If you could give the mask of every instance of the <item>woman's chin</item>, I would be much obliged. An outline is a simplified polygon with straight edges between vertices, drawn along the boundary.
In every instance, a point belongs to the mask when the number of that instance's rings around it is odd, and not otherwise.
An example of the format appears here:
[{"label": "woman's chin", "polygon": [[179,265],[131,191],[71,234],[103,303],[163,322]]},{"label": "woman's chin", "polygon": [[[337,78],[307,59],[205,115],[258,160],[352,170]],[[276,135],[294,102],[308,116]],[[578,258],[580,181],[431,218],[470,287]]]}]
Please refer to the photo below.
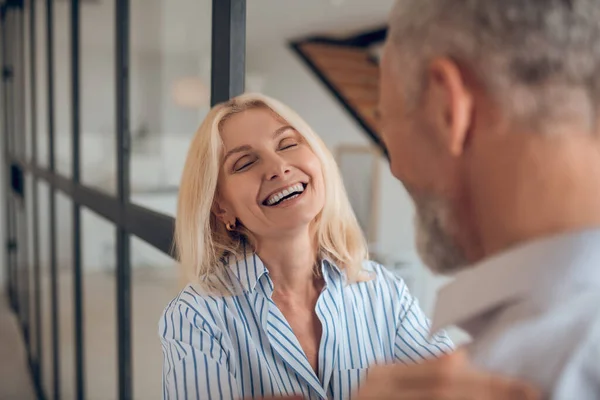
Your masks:
[{"label": "woman's chin", "polygon": [[271,225],[268,230],[269,232],[268,236],[275,238],[292,237],[298,235],[304,235],[308,232],[310,232],[310,227],[316,216],[311,214],[306,214],[302,215],[297,215],[286,218],[279,219],[273,223]]}]

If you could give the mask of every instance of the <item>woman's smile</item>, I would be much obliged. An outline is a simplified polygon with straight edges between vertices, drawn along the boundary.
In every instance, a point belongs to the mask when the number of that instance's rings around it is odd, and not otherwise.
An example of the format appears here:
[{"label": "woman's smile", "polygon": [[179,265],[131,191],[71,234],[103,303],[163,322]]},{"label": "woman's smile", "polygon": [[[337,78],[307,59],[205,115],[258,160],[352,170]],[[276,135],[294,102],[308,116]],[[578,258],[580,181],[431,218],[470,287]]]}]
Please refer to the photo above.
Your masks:
[{"label": "woman's smile", "polygon": [[290,203],[290,201],[302,197],[308,185],[307,183],[299,182],[276,190],[266,197],[265,201],[262,201],[262,205],[268,207],[278,207],[278,206]]}]

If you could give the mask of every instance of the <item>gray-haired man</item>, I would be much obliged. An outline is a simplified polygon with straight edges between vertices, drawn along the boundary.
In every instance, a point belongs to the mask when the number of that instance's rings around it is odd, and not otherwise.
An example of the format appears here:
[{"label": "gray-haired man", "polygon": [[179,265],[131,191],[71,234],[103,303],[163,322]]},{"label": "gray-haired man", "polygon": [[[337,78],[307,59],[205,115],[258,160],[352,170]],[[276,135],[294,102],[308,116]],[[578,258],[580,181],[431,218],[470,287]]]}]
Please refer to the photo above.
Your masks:
[{"label": "gray-haired man", "polygon": [[440,292],[433,329],[457,323],[474,337],[468,353],[475,366],[529,380],[542,388],[548,397],[559,399],[600,399],[600,124],[600,0],[399,0],[393,12],[382,64],[381,109],[383,136],[390,155],[392,173],[404,183],[417,207],[417,244],[426,264],[439,273],[456,273],[456,279]]}]

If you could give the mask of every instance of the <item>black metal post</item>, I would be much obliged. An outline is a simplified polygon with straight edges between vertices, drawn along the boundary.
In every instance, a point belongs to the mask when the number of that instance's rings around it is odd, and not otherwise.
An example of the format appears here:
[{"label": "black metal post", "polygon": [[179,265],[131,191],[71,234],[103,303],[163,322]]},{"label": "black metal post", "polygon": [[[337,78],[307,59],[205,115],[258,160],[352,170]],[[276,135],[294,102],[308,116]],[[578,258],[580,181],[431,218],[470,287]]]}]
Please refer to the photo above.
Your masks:
[{"label": "black metal post", "polygon": [[225,101],[244,92],[246,37],[246,0],[212,0],[212,29],[211,92],[211,104],[214,105]]},{"label": "black metal post", "polygon": [[6,160],[5,177],[7,183],[6,188],[5,204],[6,210],[6,233],[7,269],[8,292],[11,306],[16,313],[18,313],[18,302],[16,264],[16,251],[17,247],[16,238],[14,230],[14,214],[12,186],[12,169],[10,163],[10,159],[13,155],[14,125],[14,59],[13,55],[14,47],[14,33],[9,4],[2,5],[1,15],[3,30],[2,56],[3,62],[2,74],[4,95],[3,99],[4,109],[5,131],[4,133],[5,145],[4,151]]},{"label": "black metal post", "polygon": [[[7,60],[8,58],[8,65],[6,86],[8,89],[7,119],[9,124],[7,152],[11,156],[15,156],[15,138],[16,134],[15,129],[16,114],[15,95],[15,47],[16,42],[13,10],[9,7],[6,18],[9,29],[9,42]],[[12,165],[10,171],[11,186],[8,193],[9,217],[9,229],[8,233],[11,262],[11,286],[12,304],[14,311],[18,316],[20,312],[19,295],[18,291],[19,283],[17,267],[18,263],[17,255],[18,247],[16,228],[15,196],[12,187]]]},{"label": "black metal post", "polygon": [[[76,398],[80,400],[85,398],[85,368],[83,322],[83,303],[82,264],[81,249],[82,245],[81,236],[81,212],[80,205],[73,200],[72,206],[73,262],[74,296],[74,321],[76,384]],[[74,184],[80,184],[80,132],[81,128],[80,115],[80,9],[79,0],[71,0],[71,71],[72,79],[71,83],[72,117],[72,180]]]},{"label": "black metal post", "polygon": [[8,149],[9,143],[9,127],[8,104],[8,94],[7,83],[11,72],[7,60],[7,36],[8,32],[6,19],[7,5],[0,5],[0,25],[2,72],[2,118],[4,123],[3,128],[4,149],[3,153],[5,164],[2,168],[3,180],[5,195],[5,241],[4,246],[6,258],[4,267],[5,285],[5,291],[8,295],[10,302],[12,303],[11,259],[10,238],[9,234],[10,230],[9,215],[10,217],[9,197],[10,189],[10,157]]},{"label": "black metal post", "polygon": [[[29,286],[30,282],[29,275],[30,261],[29,263],[27,217],[25,197],[26,193],[24,182],[24,175],[22,169],[16,165],[12,165],[13,169],[17,194],[15,198],[16,207],[21,211],[17,215],[17,241],[19,245],[18,252],[20,275],[19,279],[20,287],[20,317],[27,351],[30,357],[31,352],[30,339],[30,312],[29,297],[30,293]],[[15,69],[17,76],[16,84],[18,88],[16,92],[18,95],[16,119],[18,123],[15,140],[15,153],[24,157],[25,153],[26,119],[25,94],[26,89],[25,80],[25,35],[24,12],[24,4],[20,3],[16,9],[16,27],[18,38],[16,47],[18,54],[14,55],[18,65]]]},{"label": "black metal post", "polygon": [[[43,358],[42,343],[41,291],[40,249],[39,230],[39,210],[38,187],[38,175],[31,174],[32,179],[31,198],[32,196],[33,250],[34,297],[35,307],[35,325],[37,330],[36,335],[36,352],[37,358],[32,366],[34,383],[38,393],[38,397],[44,397],[42,381],[42,369],[41,367]],[[29,61],[30,85],[31,131],[31,164],[36,166],[38,161],[37,134],[37,79],[36,72],[37,63],[36,48],[37,44],[36,35],[36,26],[35,1],[29,1],[30,55]]]},{"label": "black metal post", "polygon": [[[116,0],[116,119],[116,144],[117,164],[118,200],[123,211],[130,198],[130,173],[129,169],[130,157],[129,108],[129,37],[130,7],[129,0]],[[117,300],[118,334],[119,398],[123,400],[133,398],[131,350],[131,276],[130,253],[130,238],[127,229],[123,226],[117,226]]]},{"label": "black metal post", "polygon": [[[60,344],[58,290],[56,239],[57,230],[56,227],[56,197],[55,188],[51,186],[49,189],[49,219],[50,263],[51,301],[53,359],[53,379],[54,399],[60,399]],[[54,127],[54,59],[53,26],[53,0],[46,0],[46,23],[47,69],[48,89],[47,93],[48,107],[48,131],[49,171],[54,174],[55,170]]]}]

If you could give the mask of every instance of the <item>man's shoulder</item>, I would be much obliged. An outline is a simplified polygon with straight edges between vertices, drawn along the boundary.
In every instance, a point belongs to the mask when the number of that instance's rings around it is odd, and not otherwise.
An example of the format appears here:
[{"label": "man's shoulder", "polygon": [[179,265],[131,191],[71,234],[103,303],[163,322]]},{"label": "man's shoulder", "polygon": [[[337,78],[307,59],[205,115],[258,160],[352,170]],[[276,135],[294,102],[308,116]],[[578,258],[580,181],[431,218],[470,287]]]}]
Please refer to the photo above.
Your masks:
[{"label": "man's shoulder", "polygon": [[[568,358],[552,392],[551,399],[569,399],[573,398],[582,399],[596,399],[600,398],[600,310],[596,310],[593,314],[587,315],[588,321],[585,332],[580,341],[574,348],[569,358]],[[597,297],[598,302],[595,304],[600,304],[600,293]]]},{"label": "man's shoulder", "polygon": [[[600,302],[600,293],[593,290],[583,290],[576,293],[572,291],[554,296],[528,298],[515,302],[499,311],[494,318],[496,322],[470,345],[475,364],[486,369],[532,382],[549,394],[559,391],[562,384],[570,387],[583,368],[598,368],[598,350],[600,343],[600,310],[597,306]],[[586,399],[587,397],[566,397]]]}]

